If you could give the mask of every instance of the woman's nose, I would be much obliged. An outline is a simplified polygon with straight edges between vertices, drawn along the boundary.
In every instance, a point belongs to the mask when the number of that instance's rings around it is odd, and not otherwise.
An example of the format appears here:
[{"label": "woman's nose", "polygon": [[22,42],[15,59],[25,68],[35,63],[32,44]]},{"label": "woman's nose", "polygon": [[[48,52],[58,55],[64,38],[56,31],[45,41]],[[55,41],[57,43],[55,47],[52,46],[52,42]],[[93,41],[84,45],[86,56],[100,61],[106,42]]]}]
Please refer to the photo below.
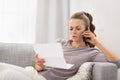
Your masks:
[{"label": "woman's nose", "polygon": [[74,34],[76,34],[76,30],[75,29],[71,32]]}]

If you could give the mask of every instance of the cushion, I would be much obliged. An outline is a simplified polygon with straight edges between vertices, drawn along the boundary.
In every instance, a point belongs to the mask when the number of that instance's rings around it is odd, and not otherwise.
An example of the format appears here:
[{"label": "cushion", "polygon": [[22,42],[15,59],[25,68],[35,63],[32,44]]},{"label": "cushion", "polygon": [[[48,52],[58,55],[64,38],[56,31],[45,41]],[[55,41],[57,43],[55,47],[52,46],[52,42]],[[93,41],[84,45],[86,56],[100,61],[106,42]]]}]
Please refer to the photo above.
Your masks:
[{"label": "cushion", "polygon": [[46,80],[42,75],[38,75],[37,71],[33,68],[35,67],[29,66],[28,66],[24,68],[14,65],[4,63],[0,63],[0,80]]},{"label": "cushion", "polygon": [[92,78],[92,72],[93,64],[95,63],[91,62],[87,62],[85,63],[80,66],[78,71],[75,75],[68,79],[66,80],[91,80]]}]

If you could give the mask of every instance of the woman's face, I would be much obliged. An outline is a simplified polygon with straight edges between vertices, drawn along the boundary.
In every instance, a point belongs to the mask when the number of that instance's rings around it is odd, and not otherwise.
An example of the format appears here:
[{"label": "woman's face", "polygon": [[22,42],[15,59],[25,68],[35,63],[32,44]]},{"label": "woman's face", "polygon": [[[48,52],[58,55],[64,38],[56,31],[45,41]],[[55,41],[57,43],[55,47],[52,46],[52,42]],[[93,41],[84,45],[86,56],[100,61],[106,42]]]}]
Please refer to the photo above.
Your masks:
[{"label": "woman's face", "polygon": [[77,42],[82,40],[82,33],[84,32],[85,28],[85,24],[84,20],[80,19],[71,19],[69,23],[70,36],[72,40],[73,41],[77,41]]}]

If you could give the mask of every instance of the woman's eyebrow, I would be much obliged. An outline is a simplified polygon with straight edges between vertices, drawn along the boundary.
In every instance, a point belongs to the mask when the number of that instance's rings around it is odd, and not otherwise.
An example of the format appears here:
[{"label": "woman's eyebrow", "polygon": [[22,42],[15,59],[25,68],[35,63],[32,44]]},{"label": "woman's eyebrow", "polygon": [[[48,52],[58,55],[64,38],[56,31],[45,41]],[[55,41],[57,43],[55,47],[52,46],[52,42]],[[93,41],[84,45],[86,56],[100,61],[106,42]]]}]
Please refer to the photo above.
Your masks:
[{"label": "woman's eyebrow", "polygon": [[73,28],[73,26],[70,26],[70,28]]},{"label": "woman's eyebrow", "polygon": [[76,26],[76,28],[80,28],[80,26]]}]

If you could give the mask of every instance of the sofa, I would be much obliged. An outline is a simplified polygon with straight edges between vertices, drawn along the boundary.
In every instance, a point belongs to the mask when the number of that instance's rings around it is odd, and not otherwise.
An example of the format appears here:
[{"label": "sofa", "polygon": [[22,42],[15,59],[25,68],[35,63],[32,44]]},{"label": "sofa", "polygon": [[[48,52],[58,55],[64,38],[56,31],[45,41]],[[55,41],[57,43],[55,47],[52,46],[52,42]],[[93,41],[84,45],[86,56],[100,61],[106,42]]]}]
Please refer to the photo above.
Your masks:
[{"label": "sofa", "polygon": [[[33,44],[19,43],[0,43],[0,62],[2,62],[12,64],[23,67],[30,66],[34,66],[35,62],[34,60],[34,56],[35,52],[33,48]],[[92,74],[92,79],[95,80],[117,80],[117,70],[118,70],[116,65],[112,63],[100,62],[95,62],[93,67]]]}]

